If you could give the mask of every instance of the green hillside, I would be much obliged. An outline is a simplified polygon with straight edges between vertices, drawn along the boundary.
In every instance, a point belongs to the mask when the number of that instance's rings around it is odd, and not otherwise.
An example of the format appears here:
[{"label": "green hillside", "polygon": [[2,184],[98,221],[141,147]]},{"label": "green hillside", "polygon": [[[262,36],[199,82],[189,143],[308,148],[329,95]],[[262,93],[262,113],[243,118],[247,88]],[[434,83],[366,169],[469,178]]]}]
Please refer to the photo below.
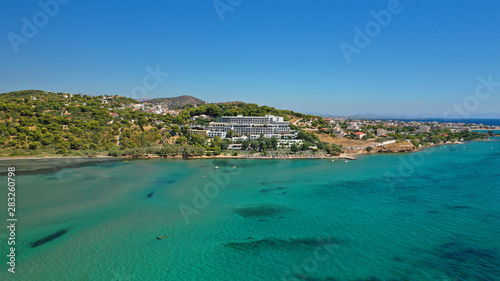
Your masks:
[{"label": "green hillside", "polygon": [[167,98],[157,98],[145,101],[143,103],[162,104],[171,109],[174,109],[183,108],[187,105],[201,105],[206,104],[208,103],[200,99],[187,95],[183,95],[183,96]]},{"label": "green hillside", "polygon": [[[195,155],[202,155],[209,151],[216,154],[227,148],[227,140],[216,139],[209,144],[206,136],[190,135],[188,125],[203,125],[219,116],[228,115],[239,115],[262,116],[269,114],[286,117],[312,117],[291,111],[278,110],[272,107],[241,103],[224,103],[200,105],[196,107],[184,105],[177,116],[169,114],[163,115],[134,109],[131,105],[139,103],[131,98],[116,96],[89,96],[85,95],[48,92],[37,90],[22,91],[0,94],[0,156],[37,155],[57,154],[70,155],[108,155],[134,155],[148,152],[166,155],[182,154],[186,156]],[[192,117],[203,114],[209,115],[210,119],[199,119],[194,122]],[[159,147],[163,148],[162,152],[156,151]]]}]

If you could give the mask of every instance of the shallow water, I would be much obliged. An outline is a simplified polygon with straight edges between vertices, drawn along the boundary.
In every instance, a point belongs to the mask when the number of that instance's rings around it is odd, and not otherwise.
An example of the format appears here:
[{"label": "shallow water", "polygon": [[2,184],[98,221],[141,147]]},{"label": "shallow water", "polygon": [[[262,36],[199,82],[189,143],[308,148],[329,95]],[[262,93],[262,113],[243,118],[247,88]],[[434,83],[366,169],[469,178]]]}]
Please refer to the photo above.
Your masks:
[{"label": "shallow water", "polygon": [[[301,160],[154,160],[119,162],[96,162],[91,165],[73,166],[43,173],[31,172],[17,176],[17,262],[15,275],[7,273],[7,265],[2,261],[0,280],[357,280],[500,280],[500,169],[500,141],[491,141],[437,147],[413,154],[378,155],[362,157],[358,161]],[[163,235],[169,235],[160,241],[155,238]]]}]

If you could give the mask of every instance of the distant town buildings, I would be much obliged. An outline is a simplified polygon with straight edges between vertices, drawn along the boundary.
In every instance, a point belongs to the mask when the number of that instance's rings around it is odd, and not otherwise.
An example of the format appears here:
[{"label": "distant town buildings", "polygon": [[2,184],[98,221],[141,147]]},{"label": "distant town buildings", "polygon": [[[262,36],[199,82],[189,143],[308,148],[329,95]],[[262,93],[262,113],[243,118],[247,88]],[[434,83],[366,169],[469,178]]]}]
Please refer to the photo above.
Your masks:
[{"label": "distant town buildings", "polygon": [[383,129],[379,128],[378,130],[377,128],[376,135],[377,136],[383,136],[387,134],[387,131]]},{"label": "distant town buildings", "polygon": [[345,131],[341,128],[339,127],[335,127],[334,129],[333,127],[332,133],[336,135],[338,137],[342,137],[346,135]]},{"label": "distant town buildings", "polygon": [[420,133],[425,133],[430,132],[431,128],[430,126],[419,126],[418,130],[416,131]]},{"label": "distant town buildings", "polygon": [[349,124],[348,122],[347,129],[350,130],[359,130],[360,127],[358,123],[356,122],[350,122]]},{"label": "distant town buildings", "polygon": [[361,139],[368,134],[365,133],[363,132],[357,132],[353,134],[355,135],[360,139]]},{"label": "distant town buildings", "polygon": [[171,110],[164,106],[165,105],[159,104],[144,103],[134,104],[133,103],[128,105],[134,110],[139,110],[151,113],[164,115],[169,114],[173,115],[174,116],[178,116],[181,112],[181,110]]}]

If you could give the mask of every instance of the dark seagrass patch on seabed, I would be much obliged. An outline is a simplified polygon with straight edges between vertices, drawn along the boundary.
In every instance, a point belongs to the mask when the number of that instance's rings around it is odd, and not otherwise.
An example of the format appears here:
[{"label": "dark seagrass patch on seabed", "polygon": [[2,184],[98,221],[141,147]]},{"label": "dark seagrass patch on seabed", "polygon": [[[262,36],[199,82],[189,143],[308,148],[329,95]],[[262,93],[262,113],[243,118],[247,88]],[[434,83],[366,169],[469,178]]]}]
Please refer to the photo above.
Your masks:
[{"label": "dark seagrass patch on seabed", "polygon": [[410,280],[405,278],[401,279],[381,279],[373,276],[369,276],[371,277],[368,277],[368,279],[358,279],[355,281],[407,281]]},{"label": "dark seagrass patch on seabed", "polygon": [[247,240],[243,242],[229,242],[224,244],[224,246],[231,248],[235,250],[246,251],[250,251],[254,252],[266,249],[287,250],[291,250],[299,248],[310,247],[315,247],[319,246],[326,245],[338,246],[342,241],[338,239],[326,238],[308,238],[290,239],[268,238],[257,240],[253,239],[250,241]]},{"label": "dark seagrass patch on seabed", "polygon": [[[329,277],[311,277],[307,275],[303,274],[295,274],[294,277],[299,280],[310,281],[339,281],[341,280],[334,277],[327,276]],[[409,279],[395,279],[385,280],[372,276],[371,276],[366,279],[357,279],[354,281],[406,281]]]},{"label": "dark seagrass patch on seabed", "polygon": [[458,280],[475,280],[482,281],[499,280],[500,274],[500,254],[496,249],[477,247],[452,240],[452,241],[439,245],[433,254],[441,261],[431,264],[431,265],[443,271],[449,276]]},{"label": "dark seagrass patch on seabed", "polygon": [[68,232],[68,230],[60,230],[50,235],[31,243],[31,248],[34,248],[42,245],[47,243],[60,237]]},{"label": "dark seagrass patch on seabed", "polygon": [[[371,177],[361,180],[344,180],[338,181],[328,182],[321,184],[314,184],[314,186],[322,187],[324,189],[331,191],[335,191],[342,190],[346,188],[350,190],[357,190],[364,193],[364,194],[369,193],[376,193],[382,190],[386,190],[386,180],[381,177]],[[335,193],[331,193],[331,194],[335,196]]]},{"label": "dark seagrass patch on seabed", "polygon": [[176,180],[178,179],[174,178],[173,179],[174,175],[169,175],[168,178],[162,178],[156,181],[156,184],[152,191],[147,194],[147,198],[152,198],[155,193],[155,191],[167,185],[175,184],[174,183],[178,181]]},{"label": "dark seagrass patch on seabed", "polygon": [[293,275],[297,280],[311,281],[340,281],[340,280],[333,277],[326,277],[322,278],[318,277],[311,277],[307,275],[303,274],[297,274]]},{"label": "dark seagrass patch on seabed", "polygon": [[264,204],[255,206],[248,207],[244,207],[235,209],[234,211],[239,215],[246,218],[255,217],[271,217],[283,214],[284,213],[291,211],[291,209],[285,207],[269,204]]},{"label": "dark seagrass patch on seabed", "polygon": [[400,257],[397,256],[395,257],[391,260],[398,262],[404,262],[404,259]]},{"label": "dark seagrass patch on seabed", "polygon": [[174,183],[178,181],[177,180],[176,178],[172,178],[172,176],[169,176],[169,178],[163,178],[156,181],[156,184],[161,186],[164,185],[169,185]]},{"label": "dark seagrass patch on seabed", "polygon": [[[112,167],[117,166],[123,164],[118,161],[120,160],[112,159],[100,159],[104,162],[100,162],[98,159],[90,158],[62,158],[58,159],[33,159],[19,160],[19,170],[16,166],[16,175],[45,175],[55,174],[65,169],[78,168],[89,166],[93,166]],[[0,176],[6,176],[8,172],[4,172],[3,169],[0,172]]]},{"label": "dark seagrass patch on seabed", "polygon": [[407,204],[408,203],[412,204],[419,203],[421,201],[418,197],[414,196],[400,196],[402,197],[398,197],[398,202]]},{"label": "dark seagrass patch on seabed", "polygon": [[261,185],[267,185],[282,184],[284,183],[291,182],[290,180],[275,180],[273,181],[267,181],[261,182]]},{"label": "dark seagrass patch on seabed", "polygon": [[271,188],[265,188],[260,190],[260,192],[265,193],[266,193],[274,191],[281,191],[289,188],[285,187],[279,186],[281,187]]},{"label": "dark seagrass patch on seabed", "polygon": [[462,210],[471,209],[471,207],[462,205],[443,205],[443,207],[444,207],[451,210]]},{"label": "dark seagrass patch on seabed", "polygon": [[175,183],[177,180],[175,179],[170,179],[164,182],[164,183],[168,185]]}]

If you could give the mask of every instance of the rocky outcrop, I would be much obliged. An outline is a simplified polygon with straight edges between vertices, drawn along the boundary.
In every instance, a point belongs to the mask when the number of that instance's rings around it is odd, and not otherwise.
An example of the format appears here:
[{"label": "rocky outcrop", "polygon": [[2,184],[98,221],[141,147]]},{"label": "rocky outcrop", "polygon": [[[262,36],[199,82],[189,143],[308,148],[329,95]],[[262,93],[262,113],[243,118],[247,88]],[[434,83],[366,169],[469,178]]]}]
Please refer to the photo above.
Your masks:
[{"label": "rocky outcrop", "polygon": [[389,144],[385,146],[381,147],[375,147],[373,151],[375,152],[382,153],[393,153],[412,152],[418,149],[411,143],[405,143],[407,142],[403,143],[397,143]]}]

